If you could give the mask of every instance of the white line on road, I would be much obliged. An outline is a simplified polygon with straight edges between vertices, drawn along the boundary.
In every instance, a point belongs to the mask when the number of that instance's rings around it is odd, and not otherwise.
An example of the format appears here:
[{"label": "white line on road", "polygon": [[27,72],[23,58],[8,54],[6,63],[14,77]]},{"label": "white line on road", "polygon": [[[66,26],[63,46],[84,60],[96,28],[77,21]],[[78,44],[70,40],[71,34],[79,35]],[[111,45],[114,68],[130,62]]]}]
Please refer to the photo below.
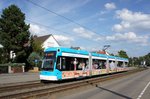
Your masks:
[{"label": "white line on road", "polygon": [[140,99],[150,84],[150,80],[149,82],[140,94],[137,99]]}]

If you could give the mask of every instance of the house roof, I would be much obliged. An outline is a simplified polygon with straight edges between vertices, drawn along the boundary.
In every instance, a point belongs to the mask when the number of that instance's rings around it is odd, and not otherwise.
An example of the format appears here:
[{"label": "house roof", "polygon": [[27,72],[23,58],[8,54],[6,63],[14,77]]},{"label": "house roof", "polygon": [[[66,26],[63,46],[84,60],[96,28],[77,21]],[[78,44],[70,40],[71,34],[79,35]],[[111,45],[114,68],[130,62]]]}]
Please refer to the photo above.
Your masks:
[{"label": "house roof", "polygon": [[96,53],[102,54],[106,54],[106,51],[99,51]]},{"label": "house roof", "polygon": [[47,35],[38,37],[34,37],[35,40],[40,41],[41,41],[42,44],[45,40],[46,40],[51,36],[53,35],[51,34],[49,35]]},{"label": "house roof", "polygon": [[40,37],[34,37],[34,39],[41,42],[42,43],[44,43],[51,35],[53,37],[60,47],[60,44],[59,43],[52,34],[48,34],[50,35],[38,36]]}]

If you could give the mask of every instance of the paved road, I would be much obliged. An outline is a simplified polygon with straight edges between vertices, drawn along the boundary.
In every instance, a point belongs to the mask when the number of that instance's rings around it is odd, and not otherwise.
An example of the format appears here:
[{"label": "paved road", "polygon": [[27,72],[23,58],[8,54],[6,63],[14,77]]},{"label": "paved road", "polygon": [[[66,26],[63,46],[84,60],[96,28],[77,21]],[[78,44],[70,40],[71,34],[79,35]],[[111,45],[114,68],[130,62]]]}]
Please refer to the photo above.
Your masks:
[{"label": "paved road", "polygon": [[62,97],[59,99],[150,99],[150,69],[134,74],[130,75],[127,77],[125,77],[114,80],[108,82],[104,82],[97,85],[91,85],[94,86],[90,89],[80,92],[75,93],[68,96]]},{"label": "paved road", "polygon": [[34,81],[39,80],[39,74],[37,73],[31,73],[25,72],[27,73],[21,73],[7,74],[0,74],[0,86],[4,84],[15,83],[21,82]]}]

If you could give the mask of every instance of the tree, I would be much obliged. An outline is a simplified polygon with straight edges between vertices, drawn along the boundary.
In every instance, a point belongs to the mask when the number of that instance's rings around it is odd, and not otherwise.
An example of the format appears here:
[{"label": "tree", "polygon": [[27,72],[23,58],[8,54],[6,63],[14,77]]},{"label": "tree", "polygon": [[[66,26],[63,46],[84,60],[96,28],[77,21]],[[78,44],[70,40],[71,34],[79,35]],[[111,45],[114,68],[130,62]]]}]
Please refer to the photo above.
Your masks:
[{"label": "tree", "polygon": [[116,56],[112,53],[109,55],[114,56]]},{"label": "tree", "polygon": [[125,58],[129,58],[126,52],[122,50],[121,49],[118,53],[118,56],[121,57]]},{"label": "tree", "polygon": [[36,52],[37,53],[41,56],[43,55],[43,52],[44,50],[41,45],[42,45],[42,42],[37,40],[36,38],[38,37],[35,35],[33,36],[32,34],[30,41],[30,43],[32,48],[32,52]]},{"label": "tree", "polygon": [[2,12],[2,14],[0,18],[0,44],[4,45],[3,46],[3,50],[4,48],[5,53],[4,53],[7,58],[7,62],[11,61],[10,60],[9,55],[10,57],[10,51],[14,51],[16,54],[16,56],[15,61],[18,62],[25,62],[25,61],[28,56],[28,46],[24,46],[28,43],[30,35],[29,28],[29,24],[28,26],[25,22],[25,14],[21,12],[20,8],[19,8],[15,5],[10,5],[9,7],[4,9]]},{"label": "tree", "polygon": [[150,53],[148,53],[148,54],[144,56],[144,61],[146,61],[146,65],[149,66],[150,66]]},{"label": "tree", "polygon": [[4,64],[6,60],[4,54],[3,55],[4,51],[3,48],[0,48],[0,64]]},{"label": "tree", "polygon": [[[129,64],[132,66],[142,66],[143,65],[150,66],[150,53],[148,53],[148,54],[143,56],[137,57],[129,58]],[[147,64],[142,64],[145,62]]]},{"label": "tree", "polygon": [[34,66],[36,66],[40,67],[42,60],[41,62],[43,55],[43,50],[44,50],[41,45],[42,45],[42,42],[41,42],[36,39],[37,37],[35,34],[34,36],[32,35],[30,39],[30,44],[31,52],[32,52],[29,56],[27,60],[31,67],[28,68],[30,68]]},{"label": "tree", "polygon": [[41,62],[41,58],[42,59],[40,55],[38,53],[34,52],[32,52],[29,56],[27,60],[30,64],[32,66],[30,67],[37,66],[39,67]]}]

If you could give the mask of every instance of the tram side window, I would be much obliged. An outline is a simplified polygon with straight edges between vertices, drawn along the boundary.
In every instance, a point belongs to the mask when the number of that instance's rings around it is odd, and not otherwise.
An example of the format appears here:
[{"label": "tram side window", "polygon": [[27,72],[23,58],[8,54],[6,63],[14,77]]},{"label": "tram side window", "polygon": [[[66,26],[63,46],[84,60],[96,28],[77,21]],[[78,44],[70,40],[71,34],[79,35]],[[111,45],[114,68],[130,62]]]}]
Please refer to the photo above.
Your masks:
[{"label": "tram side window", "polygon": [[77,70],[84,70],[88,69],[88,64],[89,66],[88,59],[84,58],[76,58],[78,62],[77,66]]},{"label": "tram side window", "polygon": [[59,70],[61,70],[61,57],[58,57],[57,60],[56,68]]},{"label": "tram side window", "polygon": [[62,71],[69,71],[74,70],[73,59],[72,57],[58,57],[57,62],[56,68]]},{"label": "tram side window", "polygon": [[125,67],[129,66],[128,65],[128,62],[125,62]]},{"label": "tram side window", "polygon": [[92,69],[93,68],[94,69],[98,69],[99,67],[98,60],[97,59],[93,59]]},{"label": "tram side window", "polygon": [[65,70],[66,68],[66,58],[64,57],[62,57],[62,61],[61,66],[62,66],[62,70]]},{"label": "tram side window", "polygon": [[74,69],[74,62],[75,58],[71,57],[66,57],[66,70],[71,71],[75,70]]},{"label": "tram side window", "polygon": [[61,71],[66,69],[66,58],[64,57],[58,57],[57,60],[56,68]]},{"label": "tram side window", "polygon": [[106,64],[106,60],[103,60],[93,59],[93,69],[106,69],[106,65],[104,64]]},{"label": "tram side window", "polygon": [[99,64],[100,69],[106,69],[106,60],[101,60],[100,59]]},{"label": "tram side window", "polygon": [[119,61],[117,65],[119,67],[123,67],[123,62]]},{"label": "tram side window", "polygon": [[71,71],[75,70],[74,66],[75,68],[74,64],[75,65],[74,63],[76,59],[76,64],[77,62],[76,66],[76,70],[84,70],[88,69],[88,65],[89,65],[88,61],[88,57],[87,59],[83,58],[68,57],[58,57],[57,60],[56,68],[61,71]]}]

